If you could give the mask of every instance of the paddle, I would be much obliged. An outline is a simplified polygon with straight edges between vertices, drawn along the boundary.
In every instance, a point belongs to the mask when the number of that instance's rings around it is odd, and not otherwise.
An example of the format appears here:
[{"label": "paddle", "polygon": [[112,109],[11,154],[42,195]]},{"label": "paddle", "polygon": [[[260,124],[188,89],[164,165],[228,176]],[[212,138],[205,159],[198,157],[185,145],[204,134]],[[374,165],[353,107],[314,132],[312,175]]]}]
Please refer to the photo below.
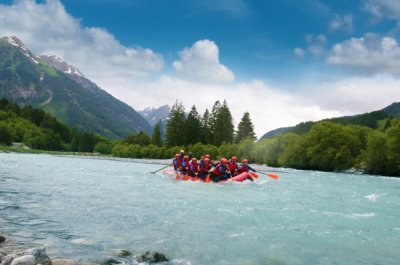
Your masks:
[{"label": "paddle", "polygon": [[271,178],[276,180],[279,179],[279,176],[275,174],[267,173],[268,172],[257,171]]},{"label": "paddle", "polygon": [[259,177],[259,175],[257,173],[253,172],[248,172],[252,177],[258,179]]},{"label": "paddle", "polygon": [[164,167],[163,167],[156,171],[153,172],[149,172],[155,174],[163,169],[167,168],[168,167],[172,165],[168,165]]}]

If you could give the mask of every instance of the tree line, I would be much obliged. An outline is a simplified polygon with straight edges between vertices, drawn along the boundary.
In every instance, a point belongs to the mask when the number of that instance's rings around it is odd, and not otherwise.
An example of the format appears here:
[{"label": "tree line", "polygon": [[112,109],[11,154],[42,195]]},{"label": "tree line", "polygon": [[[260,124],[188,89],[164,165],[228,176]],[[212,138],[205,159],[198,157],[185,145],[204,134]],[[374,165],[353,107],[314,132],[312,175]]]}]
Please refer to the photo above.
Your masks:
[{"label": "tree line", "polygon": [[176,102],[171,109],[168,119],[166,137],[166,145],[169,146],[192,145],[197,143],[210,144],[218,147],[225,143],[238,143],[247,138],[256,139],[254,131],[254,127],[251,121],[249,113],[245,112],[238,126],[237,132],[234,128],[233,118],[227,103],[225,99],[222,104],[218,99],[213,105],[211,113],[207,108],[202,116],[199,114],[195,105],[193,105],[189,113],[186,115],[184,107],[181,102]]},{"label": "tree line", "polygon": [[27,146],[34,149],[57,151],[88,152],[93,152],[97,144],[101,142],[109,142],[108,140],[96,134],[88,132],[81,132],[73,128],[67,126],[60,122],[55,118],[41,109],[35,108],[29,105],[21,107],[17,104],[11,102],[5,99],[0,99],[0,144],[9,145],[13,142],[18,142],[23,143]]}]

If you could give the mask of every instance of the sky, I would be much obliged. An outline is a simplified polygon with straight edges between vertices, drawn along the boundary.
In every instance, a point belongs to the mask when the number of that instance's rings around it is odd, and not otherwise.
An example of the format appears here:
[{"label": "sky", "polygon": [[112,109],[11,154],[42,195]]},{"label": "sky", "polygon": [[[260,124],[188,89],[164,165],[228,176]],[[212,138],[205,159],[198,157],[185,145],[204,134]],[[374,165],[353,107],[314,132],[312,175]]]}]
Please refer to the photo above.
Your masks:
[{"label": "sky", "polygon": [[227,100],[237,126],[244,112],[248,111],[259,137],[270,130],[306,121],[374,111],[400,100],[400,0],[226,0],[46,0],[0,0],[0,36],[14,35],[21,39],[31,51],[38,55],[48,53],[56,54],[75,66],[86,76],[112,95],[138,110],[167,104],[172,105],[177,100],[183,103],[188,112],[194,104],[201,114],[217,100]]}]

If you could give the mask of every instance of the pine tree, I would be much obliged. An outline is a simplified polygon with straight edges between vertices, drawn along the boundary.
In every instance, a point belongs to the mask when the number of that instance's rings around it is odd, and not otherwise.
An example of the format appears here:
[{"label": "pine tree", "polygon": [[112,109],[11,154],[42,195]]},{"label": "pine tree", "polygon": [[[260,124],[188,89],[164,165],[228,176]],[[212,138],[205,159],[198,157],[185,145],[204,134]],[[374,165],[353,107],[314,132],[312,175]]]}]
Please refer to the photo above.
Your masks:
[{"label": "pine tree", "polygon": [[218,112],[215,118],[214,127],[214,145],[219,146],[224,142],[227,143],[232,143],[234,139],[234,128],[233,119],[227,103],[225,99],[222,105],[218,110]]},{"label": "pine tree", "polygon": [[200,141],[201,127],[200,117],[195,106],[194,105],[189,113],[185,123],[186,131],[186,144],[194,144]]},{"label": "pine tree", "polygon": [[208,109],[206,109],[201,119],[201,133],[200,138],[202,143],[205,144],[210,144],[212,143],[211,132],[211,123],[210,119],[211,117],[209,112]]},{"label": "pine tree", "polygon": [[214,143],[215,134],[216,128],[216,119],[220,110],[221,106],[221,104],[219,100],[217,100],[214,104],[212,109],[211,114],[209,118],[209,143]]},{"label": "pine tree", "polygon": [[161,119],[156,125],[153,130],[152,139],[152,144],[158,146],[162,146],[161,128]]},{"label": "pine tree", "polygon": [[247,112],[245,112],[239,124],[238,125],[238,130],[236,136],[236,142],[239,142],[247,138],[252,138],[250,139],[256,140],[256,137],[254,131],[254,126],[250,118],[250,114]]},{"label": "pine tree", "polygon": [[170,146],[177,146],[184,145],[185,143],[185,138],[186,134],[185,129],[185,119],[186,121],[185,111],[184,107],[181,102],[176,101],[174,105],[171,109],[169,116],[169,119],[167,125],[167,145]]}]

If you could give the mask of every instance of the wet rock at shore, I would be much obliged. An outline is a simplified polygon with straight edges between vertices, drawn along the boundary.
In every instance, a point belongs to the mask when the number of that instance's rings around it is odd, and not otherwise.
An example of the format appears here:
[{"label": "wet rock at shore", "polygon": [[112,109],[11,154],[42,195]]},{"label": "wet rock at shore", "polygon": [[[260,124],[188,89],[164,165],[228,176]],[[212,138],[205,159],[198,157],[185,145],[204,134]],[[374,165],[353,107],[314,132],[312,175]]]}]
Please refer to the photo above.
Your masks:
[{"label": "wet rock at shore", "polygon": [[51,261],[52,265],[78,265],[78,262],[74,260],[70,259],[52,259]]},{"label": "wet rock at shore", "polygon": [[2,249],[0,249],[0,264],[2,261],[3,257],[4,257],[8,254]]},{"label": "wet rock at shore", "polygon": [[0,235],[0,244],[6,241],[6,237],[2,235]]},{"label": "wet rock at shore", "polygon": [[157,252],[146,252],[142,254],[137,258],[138,262],[158,263],[169,261],[165,254]]},{"label": "wet rock at shore", "polygon": [[19,252],[12,254],[6,255],[2,260],[0,265],[33,265],[37,264],[46,265],[52,265],[51,261],[47,254],[45,249],[43,248],[35,248]]},{"label": "wet rock at shore", "polygon": [[128,257],[132,256],[132,253],[130,251],[123,249],[122,249],[118,251],[118,256],[121,257]]},{"label": "wet rock at shore", "polygon": [[35,256],[31,255],[26,255],[13,259],[13,262],[12,260],[11,265],[34,265],[36,264],[36,260]]}]

